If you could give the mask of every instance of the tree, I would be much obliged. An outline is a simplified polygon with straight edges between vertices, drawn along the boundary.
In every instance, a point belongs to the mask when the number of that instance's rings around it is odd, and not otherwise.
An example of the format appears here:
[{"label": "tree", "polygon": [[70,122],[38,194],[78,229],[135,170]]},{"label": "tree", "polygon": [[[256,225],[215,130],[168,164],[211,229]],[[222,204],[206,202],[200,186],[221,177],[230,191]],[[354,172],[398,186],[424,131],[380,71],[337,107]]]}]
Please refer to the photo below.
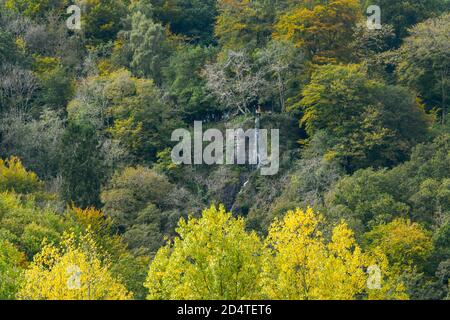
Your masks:
[{"label": "tree", "polygon": [[429,229],[438,229],[444,225],[450,214],[450,202],[449,185],[450,169],[446,164],[450,147],[448,134],[444,134],[435,138],[433,142],[418,145],[413,149],[410,160],[390,170],[380,170],[376,171],[372,169],[360,170],[350,176],[344,177],[336,183],[326,197],[326,205],[328,214],[338,219],[344,218],[354,230],[366,232],[369,228],[388,223],[396,219],[409,217],[415,222],[419,222]]},{"label": "tree", "polygon": [[272,95],[277,97],[281,112],[287,111],[287,106],[292,98],[294,96],[298,95],[300,85],[303,79],[301,73],[305,69],[304,62],[304,54],[301,49],[296,48],[290,41],[270,41],[266,47],[258,50],[257,53],[257,62],[265,73],[270,82],[266,89],[273,91]]},{"label": "tree", "polygon": [[344,173],[342,169],[336,161],[328,161],[322,157],[313,157],[309,158],[303,155],[303,158],[296,163],[294,169],[289,175],[289,179],[284,185],[281,195],[276,200],[272,202],[270,212],[271,215],[270,222],[276,217],[281,217],[289,210],[293,210],[298,207],[303,208],[309,207],[316,208],[322,207],[324,203],[324,197],[327,192],[341,177]]},{"label": "tree", "polygon": [[36,92],[38,88],[38,81],[31,71],[23,68],[17,65],[7,64],[2,64],[0,71],[2,73],[2,77],[0,80],[0,102],[3,110],[12,110],[15,112],[24,113],[29,112],[32,106],[32,102],[35,97]]},{"label": "tree", "polygon": [[409,161],[389,171],[387,176],[391,183],[391,189],[390,193],[397,199],[411,206],[410,216],[414,222],[419,222],[426,225],[428,229],[433,229],[437,227],[441,227],[445,222],[450,213],[450,196],[448,193],[448,180],[450,176],[450,171],[446,163],[448,156],[448,151],[450,147],[448,134],[440,134],[432,142],[418,145],[413,151]]},{"label": "tree", "polygon": [[150,169],[142,167],[133,168],[129,167],[120,172],[116,173],[106,187],[102,192],[101,197],[104,204],[104,209],[108,216],[112,217],[116,226],[123,234],[124,239],[128,244],[131,249],[143,251],[146,253],[155,253],[163,244],[163,237],[166,230],[167,216],[162,212],[171,208],[170,199],[170,194],[173,193],[173,187],[166,177]]},{"label": "tree", "polygon": [[206,65],[203,74],[207,81],[206,86],[215,96],[224,109],[231,112],[233,115],[250,113],[252,108],[258,102],[258,98],[264,94],[267,84],[262,70],[256,70],[250,59],[248,53],[241,51],[239,52],[229,51],[226,61]]},{"label": "tree", "polygon": [[123,20],[127,13],[126,1],[116,0],[80,0],[79,5],[84,8],[82,19],[83,30],[86,37],[95,43],[106,42],[110,40],[114,40],[117,34],[123,27]]},{"label": "tree", "polygon": [[190,42],[205,44],[213,43],[214,32],[214,28],[217,12],[217,0],[152,0],[153,8],[153,13],[156,19],[169,26],[172,33],[187,37]]},{"label": "tree", "polygon": [[73,122],[69,122],[62,138],[62,145],[63,147],[60,168],[63,181],[61,192],[62,199],[69,203],[72,202],[77,206],[83,208],[100,205],[100,189],[103,176],[103,166],[97,134],[95,128],[88,124]]},{"label": "tree", "polygon": [[[363,253],[354,238],[353,233],[343,221],[333,228],[330,241],[326,241],[325,237],[322,232],[323,217],[315,214],[311,208],[305,211],[298,209],[294,211],[288,211],[282,220],[275,220],[269,229],[265,244],[269,253],[264,263],[263,292],[271,299],[307,300],[314,299],[341,299],[348,300],[355,299],[361,296],[366,296],[370,299],[387,298],[405,298],[401,285],[396,284],[390,277],[388,264],[383,263],[383,254]],[[380,280],[381,290],[375,290],[366,287],[367,276],[363,270],[376,261],[384,274]]]},{"label": "tree", "polygon": [[[430,233],[417,223],[413,223],[407,219],[397,219],[389,223],[377,226],[364,235],[367,249],[373,251],[375,248],[381,251],[387,256],[392,272],[402,278],[407,290],[409,296],[413,299],[421,299],[430,294],[429,288],[431,286],[428,275],[424,274],[426,262],[432,254],[433,246]],[[424,286],[429,287],[425,290],[420,287]]]},{"label": "tree", "polygon": [[365,5],[378,5],[382,11],[382,24],[389,24],[394,26],[397,40],[398,45],[404,37],[408,34],[408,28],[433,16],[445,10],[447,0],[405,0],[401,1],[379,0],[367,0]]},{"label": "tree", "polygon": [[181,219],[177,230],[179,237],[159,250],[151,265],[145,286],[149,289],[148,299],[234,299],[254,299],[260,297],[259,277],[262,246],[257,234],[246,232],[243,218],[235,218],[222,207],[217,208],[213,207],[204,211],[201,218],[191,218],[187,221]]},{"label": "tree", "polygon": [[214,99],[206,89],[206,80],[201,76],[201,72],[204,65],[212,59],[215,52],[213,48],[209,48],[199,46],[185,45],[178,49],[176,53],[171,56],[169,66],[164,70],[165,75],[164,80],[168,87],[168,91],[175,103],[173,104],[178,107],[182,117],[187,123],[192,123],[197,120],[214,118],[219,112]]},{"label": "tree", "polygon": [[413,209],[412,218],[430,226],[442,226],[449,215],[450,205],[450,179],[444,176],[442,179],[422,178],[417,183],[417,190],[415,190],[410,194],[409,201]]},{"label": "tree", "polygon": [[9,242],[0,238],[0,299],[3,300],[15,299],[17,293],[19,289],[21,283],[26,260],[25,255],[21,252],[13,245]]},{"label": "tree", "polygon": [[40,83],[39,84],[41,90],[40,95],[39,103],[47,107],[57,110],[64,109],[73,94],[72,79],[66,74],[70,73],[64,68],[59,60],[46,57],[35,57],[35,63],[36,73]]},{"label": "tree", "polygon": [[441,110],[442,117],[441,118],[443,125],[446,121],[446,114],[448,110],[448,93],[450,89],[450,14],[445,14],[440,17],[428,20],[413,27],[410,31],[410,35],[405,39],[403,44],[396,54],[398,60],[396,73],[400,81],[405,84],[418,91],[423,99],[424,98],[430,109],[437,107]]},{"label": "tree", "polygon": [[99,260],[98,249],[95,243],[92,239],[92,235],[88,232],[78,240],[72,232],[65,235],[60,247],[48,244],[43,247],[40,253],[35,256],[32,263],[25,273],[24,284],[18,295],[20,299],[46,300],[124,300],[132,298],[132,293],[128,292],[124,286],[111,275],[109,262]]},{"label": "tree", "polygon": [[1,149],[0,154],[5,157],[13,156],[14,155],[20,157],[26,167],[35,172],[41,179],[46,180],[56,177],[58,173],[62,138],[64,131],[64,122],[58,113],[52,110],[44,109],[38,119],[34,119],[29,116],[10,112],[4,113],[3,117],[0,121],[0,130],[2,137],[0,145]]},{"label": "tree", "polygon": [[5,0],[5,8],[16,12],[35,19],[42,18],[51,11],[59,11],[61,14],[68,6],[69,0]]},{"label": "tree", "polygon": [[273,1],[257,0],[220,0],[218,3],[218,15],[215,28],[215,36],[219,39],[219,43],[225,51],[230,50],[240,50],[256,48],[264,45],[270,38],[272,31],[272,24],[275,19],[275,11]]},{"label": "tree", "polygon": [[353,36],[353,41],[350,45],[349,50],[355,58],[361,61],[365,61],[369,64],[372,64],[377,61],[379,54],[387,51],[392,48],[395,41],[395,32],[393,26],[386,24],[382,24],[380,29],[371,29],[367,28],[367,23],[364,21],[356,25]]},{"label": "tree", "polygon": [[65,229],[73,230],[76,236],[79,237],[86,233],[86,230],[90,230],[90,234],[98,249],[98,256],[101,261],[107,260],[111,262],[109,270],[114,279],[120,279],[121,283],[126,287],[128,291],[133,292],[133,299],[145,299],[147,292],[143,285],[148,271],[149,257],[136,254],[130,251],[129,247],[122,237],[118,235],[114,227],[114,221],[102,211],[92,208],[83,209],[75,208],[69,208],[64,215],[68,225]]},{"label": "tree", "polygon": [[58,241],[62,232],[66,225],[60,214],[53,211],[47,208],[45,209],[38,207],[38,203],[32,199],[25,199],[21,196],[11,192],[7,193],[0,193],[0,239],[5,239],[17,247],[17,249],[24,253],[28,259],[32,258],[40,249],[40,245],[45,238],[49,241]]},{"label": "tree", "polygon": [[409,220],[405,219],[397,219],[387,224],[383,224],[375,227],[365,235],[365,240],[369,248],[378,247],[386,254],[392,266],[398,268],[402,271],[415,265],[419,265],[430,255],[432,248],[432,240],[428,232],[418,223],[413,223]]},{"label": "tree", "polygon": [[423,139],[426,132],[426,116],[414,97],[408,91],[401,87],[388,85],[381,81],[370,79],[364,66],[358,65],[339,66],[328,65],[318,68],[313,74],[311,82],[302,91],[303,97],[300,103],[304,113],[301,122],[310,137],[320,131],[324,131],[329,142],[329,148],[326,157],[339,159],[349,172],[362,167],[370,166],[379,167],[392,166],[406,158],[412,147]]},{"label": "tree", "polygon": [[168,57],[170,53],[170,45],[166,37],[166,31],[162,25],[157,23],[153,22],[151,18],[147,17],[142,13],[138,11],[133,14],[131,19],[132,23],[132,28],[130,32],[130,46],[133,56],[131,62],[131,66],[138,75],[152,78],[157,84],[161,84],[162,80],[162,69],[168,62]]},{"label": "tree", "polygon": [[10,191],[15,192],[22,194],[27,194],[42,191],[43,187],[43,183],[40,181],[35,173],[27,171],[23,166],[20,160],[16,157],[12,157],[6,160],[0,159],[0,192]]},{"label": "tree", "polygon": [[326,197],[326,203],[328,215],[336,220],[345,219],[356,232],[360,234],[379,224],[389,222],[398,217],[406,217],[410,211],[410,207],[395,196],[396,181],[389,176],[384,170],[378,171],[370,169],[356,171],[352,176],[344,177],[336,183]]},{"label": "tree", "polygon": [[[88,78],[79,91],[76,98],[68,106],[69,119],[95,127],[99,136],[99,142],[103,148],[107,144],[119,143],[116,152],[116,157],[112,157],[115,162],[122,160],[127,154],[132,156],[135,161],[144,161],[151,162],[156,160],[156,154],[171,145],[170,139],[172,130],[179,127],[179,117],[163,98],[163,93],[152,80],[135,78],[125,69],[118,70],[101,76]],[[103,152],[106,158],[109,152]]]},{"label": "tree", "polygon": [[168,209],[171,205],[168,198],[174,187],[165,176],[151,169],[139,166],[134,168],[130,167],[126,168],[122,171],[115,174],[102,192],[102,200],[105,205],[104,209],[113,216],[116,222],[122,226],[129,226],[136,217],[139,211],[145,209],[150,203],[154,204],[160,209]]},{"label": "tree", "polygon": [[[410,160],[390,170],[373,171],[372,169],[362,170],[337,182],[326,196],[326,215],[334,220],[345,219],[356,232],[359,239],[363,240],[367,237],[363,233],[376,233],[378,242],[385,244],[388,257],[395,254],[395,261],[391,257],[392,271],[402,273],[410,297],[416,299],[441,299],[447,294],[447,284],[436,278],[439,271],[440,265],[444,265],[450,256],[448,248],[450,207],[449,180],[450,171],[447,163],[449,144],[448,134],[441,134],[429,143],[421,144],[414,148]],[[432,248],[430,250],[430,231],[433,231]]]},{"label": "tree", "polygon": [[352,40],[353,29],[361,16],[360,12],[361,10],[359,0],[333,0],[327,1],[323,4],[318,4],[311,8],[307,8],[303,2],[297,6],[289,10],[280,17],[276,23],[274,37],[275,39],[292,41],[297,47],[301,48],[312,61],[318,63],[331,63],[341,61],[348,61],[348,47]]},{"label": "tree", "polygon": [[114,140],[118,140],[136,159],[150,162],[156,160],[156,156],[158,152],[165,149],[171,144],[170,140],[171,134],[174,129],[179,127],[180,122],[179,117],[163,97],[163,92],[156,86],[154,81],[145,79],[139,79],[131,77],[130,73],[120,69],[119,71],[110,75],[107,85],[105,88],[107,97],[109,98],[110,108],[113,123],[108,130]]},{"label": "tree", "polygon": [[164,237],[172,237],[179,218],[193,209],[192,196],[184,188],[176,187],[163,175],[152,169],[140,166],[136,167],[129,167],[117,172],[103,189],[101,195],[105,213],[114,219],[114,226],[122,235],[124,240],[135,253],[150,255],[154,255],[159,248],[164,244]]},{"label": "tree", "polygon": [[322,234],[318,229],[322,218],[315,215],[311,208],[304,212],[298,209],[294,211],[289,211],[281,221],[275,221],[270,228],[266,241],[266,246],[270,253],[264,266],[266,284],[263,291],[272,299],[306,300],[315,299],[353,299],[364,290],[365,282],[365,275],[363,271],[364,259],[361,249],[357,246],[352,233],[344,223],[334,229],[331,243],[325,243]]},{"label": "tree", "polygon": [[18,61],[20,57],[20,53],[18,48],[11,33],[6,31],[1,28],[0,29],[0,69],[4,63],[8,62],[13,64]]}]

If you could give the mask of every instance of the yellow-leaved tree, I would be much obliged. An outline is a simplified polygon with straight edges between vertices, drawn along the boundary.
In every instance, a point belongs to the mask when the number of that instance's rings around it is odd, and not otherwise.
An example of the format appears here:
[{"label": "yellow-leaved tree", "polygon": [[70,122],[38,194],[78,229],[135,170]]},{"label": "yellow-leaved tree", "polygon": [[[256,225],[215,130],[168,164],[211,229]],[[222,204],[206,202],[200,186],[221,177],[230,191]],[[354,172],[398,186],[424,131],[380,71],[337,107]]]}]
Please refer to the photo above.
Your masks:
[{"label": "yellow-leaved tree", "polygon": [[0,159],[0,192],[9,191],[13,191],[17,193],[23,194],[27,194],[40,191],[43,187],[43,183],[39,180],[36,174],[32,172],[26,170],[19,158],[13,156],[6,160]]},{"label": "yellow-leaved tree", "polygon": [[259,46],[263,46],[265,42],[269,39],[272,32],[272,25],[274,17],[274,9],[270,1],[240,0],[217,0],[218,14],[215,27],[215,34],[223,48],[236,50],[246,47]]},{"label": "yellow-leaved tree", "polygon": [[41,252],[37,254],[24,276],[24,284],[17,296],[21,299],[44,300],[123,300],[132,298],[132,294],[116,279],[110,274],[108,262],[100,258],[91,232],[88,228],[86,233],[77,238],[74,233],[65,233],[60,246],[49,244],[44,245]]},{"label": "yellow-leaved tree", "polygon": [[[304,211],[298,209],[294,211],[289,211],[282,220],[275,220],[271,226],[266,241],[266,247],[269,253],[266,257],[263,267],[264,272],[263,279],[264,294],[271,299],[305,300],[328,299],[350,300],[359,298],[380,299],[391,298],[408,298],[403,292],[403,287],[390,279],[388,272],[389,268],[385,257],[382,252],[364,254],[356,242],[353,233],[343,221],[332,230],[331,239],[327,241],[321,231],[324,220],[322,216],[314,213],[311,208]],[[368,287],[368,275],[366,271],[372,264],[380,271],[380,277],[374,287]]]},{"label": "yellow-leaved tree", "polygon": [[353,30],[357,23],[361,18],[361,8],[359,0],[331,0],[323,4],[319,4],[309,9],[305,4],[301,2],[292,9],[288,11],[280,17],[275,27],[274,39],[276,39],[292,41],[297,47],[304,49],[305,53],[317,63],[334,63],[340,61],[345,61],[349,58],[348,51],[348,45],[352,40]]},{"label": "yellow-leaved tree", "polygon": [[231,213],[227,213],[222,205],[218,208],[213,206],[204,211],[201,218],[191,218],[187,221],[181,220],[177,229],[179,237],[159,250],[151,265],[145,286],[149,289],[148,299],[171,299],[175,300],[212,299],[226,300],[231,299],[258,299],[260,295],[259,279],[261,272],[261,263],[262,245],[260,240],[254,232],[249,233],[245,229],[245,221],[241,218],[234,218]]},{"label": "yellow-leaved tree", "polygon": [[432,253],[433,245],[430,233],[423,228],[420,224],[409,220],[400,218],[389,223],[376,226],[364,235],[366,245],[369,250],[374,250],[376,247],[386,255],[394,271],[400,273],[407,270],[414,269],[415,266],[423,264]]},{"label": "yellow-leaved tree", "polygon": [[370,252],[372,260],[371,264],[379,266],[384,270],[384,275],[388,274],[389,276],[385,277],[387,284],[378,290],[372,290],[369,297],[374,299],[387,297],[394,299],[405,298],[407,294],[398,294],[399,291],[405,290],[405,286],[397,279],[402,279],[406,282],[411,274],[423,272],[420,268],[432,253],[433,247],[432,239],[430,233],[418,223],[412,222],[408,219],[398,218],[389,223],[376,226],[364,235],[364,243],[367,252]]},{"label": "yellow-leaved tree", "polygon": [[274,299],[300,300],[313,299],[317,300],[338,299],[346,300],[359,299],[407,299],[404,286],[396,273],[391,271],[388,258],[379,246],[364,253],[356,242],[353,231],[343,221],[334,227],[328,238],[320,231],[325,229],[324,218],[319,214],[315,214],[312,209],[289,211],[282,220],[275,220],[269,230],[264,246],[256,234],[246,232],[243,218],[235,218],[222,207],[212,207],[204,211],[201,218],[191,218],[187,221],[181,220],[177,230],[179,237],[159,250],[151,265],[145,286],[149,290],[148,299]]}]

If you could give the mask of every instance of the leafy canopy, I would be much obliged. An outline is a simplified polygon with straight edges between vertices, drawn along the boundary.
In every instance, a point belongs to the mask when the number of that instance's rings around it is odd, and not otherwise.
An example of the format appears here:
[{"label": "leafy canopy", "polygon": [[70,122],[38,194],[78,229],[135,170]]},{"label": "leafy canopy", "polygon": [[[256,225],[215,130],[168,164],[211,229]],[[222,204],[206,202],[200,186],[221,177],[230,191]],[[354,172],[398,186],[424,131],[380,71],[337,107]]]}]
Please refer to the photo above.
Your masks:
[{"label": "leafy canopy", "polygon": [[217,208],[213,206],[204,211],[201,218],[191,217],[188,221],[180,220],[177,230],[179,236],[159,250],[151,265],[145,286],[149,289],[148,299],[255,299],[260,296],[260,288],[258,284],[262,245],[260,240],[254,232],[250,233],[245,231],[245,224],[242,218],[235,218],[222,207]]},{"label": "leafy canopy", "polygon": [[40,253],[35,256],[32,263],[25,273],[24,285],[18,294],[21,299],[54,300],[123,300],[132,298],[132,294],[116,279],[112,276],[109,270],[109,263],[100,260],[98,251],[92,235],[89,231],[79,239],[75,238],[75,234],[66,233],[60,247],[55,246],[51,244],[44,245]]}]

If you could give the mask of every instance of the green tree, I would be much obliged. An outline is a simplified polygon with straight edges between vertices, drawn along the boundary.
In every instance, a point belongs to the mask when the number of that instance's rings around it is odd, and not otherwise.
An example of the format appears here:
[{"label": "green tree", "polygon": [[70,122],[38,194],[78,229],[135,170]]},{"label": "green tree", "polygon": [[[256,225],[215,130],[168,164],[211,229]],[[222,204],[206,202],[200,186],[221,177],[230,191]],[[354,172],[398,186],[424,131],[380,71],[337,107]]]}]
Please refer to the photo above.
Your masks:
[{"label": "green tree", "polygon": [[[155,85],[154,81],[146,79],[140,79],[133,77],[129,71],[122,69],[100,76],[89,78],[84,85],[79,88],[76,99],[72,100],[68,107],[69,119],[93,126],[98,132],[100,140],[104,148],[108,144],[118,142],[117,154],[112,157],[119,161],[121,157],[120,152],[126,151],[136,160],[151,162],[156,160],[156,154],[171,145],[170,139],[172,130],[179,127],[179,117],[163,97],[163,92]],[[111,157],[111,152],[104,152],[106,157]]]},{"label": "green tree", "polygon": [[50,11],[57,11],[60,13],[64,13],[69,4],[69,0],[5,0],[4,2],[6,8],[13,11],[32,18],[36,19],[40,18],[44,18]]},{"label": "green tree", "polygon": [[414,97],[406,89],[396,86],[388,85],[381,81],[370,79],[364,66],[358,65],[339,66],[327,65],[319,68],[315,71],[310,82],[303,90],[303,97],[300,103],[304,112],[301,121],[310,137],[319,131],[325,131],[329,147],[325,157],[339,159],[346,169],[350,171],[363,167],[370,166],[379,167],[392,166],[401,161],[405,160],[412,147],[423,139],[427,129],[426,116]]},{"label": "green tree", "polygon": [[157,84],[161,84],[162,80],[162,69],[168,62],[168,58],[171,51],[170,45],[167,39],[166,31],[162,25],[153,21],[153,20],[142,13],[138,11],[133,14],[131,20],[132,27],[130,33],[130,47],[133,56],[131,62],[131,66],[139,76],[145,76],[153,79]]},{"label": "green tree", "polygon": [[217,0],[152,0],[153,8],[153,13],[156,19],[169,26],[172,33],[173,33],[187,37],[189,41],[192,41],[196,43],[208,44],[213,42],[214,30],[214,25],[217,13]]},{"label": "green tree", "polygon": [[2,137],[0,144],[1,149],[0,153],[3,157],[16,156],[20,157],[26,167],[35,172],[41,179],[48,180],[57,176],[59,169],[59,163],[62,137],[64,130],[64,121],[57,112],[45,108],[38,119],[33,118],[27,115],[18,114],[14,112],[3,113],[3,117],[0,121],[0,130]]},{"label": "green tree", "polygon": [[441,115],[442,123],[445,123],[449,105],[449,99],[448,94],[450,90],[450,54],[448,44],[450,41],[450,14],[445,14],[440,17],[428,20],[413,27],[410,31],[410,35],[405,39],[403,44],[396,54],[398,60],[396,73],[400,81],[419,92],[421,97],[425,100],[430,109],[438,107],[441,111]]},{"label": "green tree", "polygon": [[116,173],[106,187],[102,190],[101,197],[106,214],[114,219],[114,224],[122,234],[129,247],[135,251],[153,255],[164,244],[163,239],[165,235],[170,233],[171,218],[172,210],[176,205],[177,200],[174,195],[175,191],[174,187],[165,176],[160,174],[153,170],[143,167],[129,167],[120,172]]},{"label": "green tree", "polygon": [[448,219],[450,212],[449,178],[450,172],[446,164],[450,147],[448,134],[437,136],[433,142],[419,145],[413,149],[410,160],[390,170],[382,170],[376,171],[372,169],[360,170],[351,176],[344,177],[336,183],[326,197],[326,204],[329,214],[339,219],[345,218],[355,230],[369,231],[365,228],[388,222],[401,217],[410,217],[415,222],[419,222],[431,229],[441,228]]},{"label": "green tree", "polygon": [[61,189],[61,193],[62,199],[69,203],[72,202],[77,206],[84,208],[91,206],[100,206],[100,189],[103,176],[103,165],[99,148],[99,143],[96,130],[91,125],[74,122],[70,122],[65,130],[62,140],[61,172],[63,183]]},{"label": "green tree", "polygon": [[395,41],[395,32],[393,26],[386,24],[382,24],[380,29],[376,29],[372,30],[367,28],[367,24],[365,21],[357,24],[356,28],[354,29],[353,40],[349,47],[355,59],[359,61],[364,61],[372,65],[379,60],[379,54],[387,51],[392,48]]},{"label": "green tree", "polygon": [[15,42],[13,37],[11,33],[5,30],[3,30],[0,26],[0,68],[5,62],[14,63],[18,61],[20,57],[20,53]]},{"label": "green tree", "polygon": [[12,193],[0,193],[0,239],[5,239],[13,244],[30,259],[40,250],[42,241],[46,239],[49,241],[58,241],[63,230],[66,225],[61,215],[56,213],[50,209],[43,209],[37,206],[37,203],[31,199],[25,200],[19,195]]},{"label": "green tree", "polygon": [[278,198],[272,202],[270,210],[270,217],[267,226],[276,217],[281,217],[289,210],[294,210],[297,208],[307,208],[305,207],[319,208],[324,205],[324,197],[329,189],[339,180],[344,173],[343,170],[336,161],[328,161],[322,157],[315,157],[309,158],[305,156],[295,164],[294,170],[289,175],[289,180],[284,183],[282,192]]},{"label": "green tree", "polygon": [[72,80],[68,74],[69,72],[60,64],[46,70],[42,70],[38,73],[38,77],[40,81],[40,104],[53,109],[58,110],[64,110],[67,104],[71,98],[73,93],[73,89]]},{"label": "green tree", "polygon": [[186,122],[191,124],[195,120],[209,119],[214,117],[219,112],[214,100],[205,88],[205,80],[201,75],[201,71],[205,63],[213,58],[214,49],[197,46],[186,45],[179,48],[175,54],[171,56],[169,65],[165,70],[165,82],[168,86],[168,90],[175,103],[178,107],[182,117]]},{"label": "green tree", "polygon": [[25,255],[19,251],[12,244],[7,241],[0,238],[0,299],[2,300],[15,299],[16,295],[18,291],[23,277],[23,273],[25,266],[26,262]]},{"label": "green tree", "polygon": [[328,209],[328,216],[337,220],[344,219],[348,222],[350,226],[360,234],[377,225],[384,222],[388,222],[397,217],[406,217],[410,211],[410,207],[395,196],[394,191],[396,187],[396,181],[391,178],[384,170],[380,171],[375,171],[372,169],[359,170],[351,176],[345,177],[338,181],[333,187],[326,197],[326,205]]},{"label": "green tree", "polygon": [[397,44],[408,34],[408,28],[418,23],[423,21],[432,16],[442,12],[448,4],[447,0],[405,0],[401,1],[379,0],[366,0],[366,6],[371,5],[378,5],[382,11],[382,24],[389,24],[394,26],[395,31],[397,38]]},{"label": "green tree", "polygon": [[117,34],[123,27],[123,21],[127,13],[127,1],[115,0],[80,0],[79,4],[83,9],[82,20],[83,30],[86,37],[95,43],[112,40],[114,40]]}]

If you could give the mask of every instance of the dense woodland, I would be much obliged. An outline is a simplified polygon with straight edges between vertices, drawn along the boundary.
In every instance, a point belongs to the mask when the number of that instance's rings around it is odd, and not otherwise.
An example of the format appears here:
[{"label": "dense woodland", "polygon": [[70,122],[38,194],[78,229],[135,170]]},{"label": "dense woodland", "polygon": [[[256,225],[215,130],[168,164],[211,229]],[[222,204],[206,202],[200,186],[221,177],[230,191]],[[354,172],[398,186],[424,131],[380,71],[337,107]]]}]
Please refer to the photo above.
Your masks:
[{"label": "dense woodland", "polygon": [[[449,299],[450,249],[450,1],[441,0],[0,0],[0,299]],[[261,129],[280,129],[280,173],[263,177],[253,165],[175,165],[171,159],[171,132],[178,128],[192,128],[194,121],[203,121],[204,128],[253,128],[256,110],[261,110]],[[382,9],[381,29],[368,29],[366,7],[375,4]],[[67,8],[74,3],[81,8],[82,30],[69,30]]]}]

